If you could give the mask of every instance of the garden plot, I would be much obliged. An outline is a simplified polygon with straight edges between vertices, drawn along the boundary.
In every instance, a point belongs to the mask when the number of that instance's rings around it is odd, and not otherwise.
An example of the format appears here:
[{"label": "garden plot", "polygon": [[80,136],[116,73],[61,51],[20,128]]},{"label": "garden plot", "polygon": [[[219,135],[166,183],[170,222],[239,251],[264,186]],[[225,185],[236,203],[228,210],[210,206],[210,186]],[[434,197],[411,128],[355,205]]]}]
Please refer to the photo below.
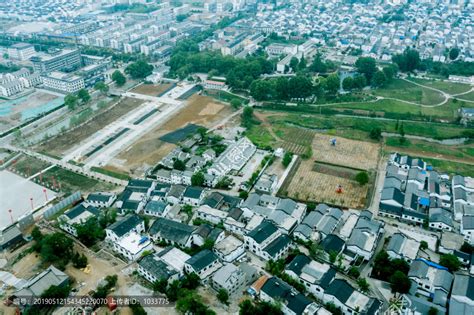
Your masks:
[{"label": "garden plot", "polygon": [[275,134],[282,140],[279,144],[282,148],[295,154],[300,155],[309,154],[315,133],[314,131],[308,130],[303,128],[291,127],[277,128]]},{"label": "garden plot", "polygon": [[[379,144],[360,141],[320,134],[315,134],[312,147],[313,153],[313,158],[318,162],[322,162],[353,168],[365,170],[374,169],[376,168],[380,149]],[[331,140],[336,138],[336,145],[332,145]]]},{"label": "garden plot", "polygon": [[[335,166],[316,164],[311,160],[300,160],[296,166],[296,170],[292,175],[288,177],[278,194],[306,202],[327,203],[331,205],[356,209],[361,209],[366,207],[369,185],[362,186],[352,179],[355,174],[354,170]],[[339,185],[343,191],[338,192]]]}]

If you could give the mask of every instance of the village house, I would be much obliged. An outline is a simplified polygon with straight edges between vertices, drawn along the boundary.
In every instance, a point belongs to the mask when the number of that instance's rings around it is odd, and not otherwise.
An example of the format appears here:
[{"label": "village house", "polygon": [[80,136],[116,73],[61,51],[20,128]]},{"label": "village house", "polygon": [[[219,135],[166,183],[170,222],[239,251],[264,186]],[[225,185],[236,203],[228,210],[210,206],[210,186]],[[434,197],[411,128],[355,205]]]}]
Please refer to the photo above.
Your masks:
[{"label": "village house", "polygon": [[84,202],[67,211],[58,218],[59,227],[65,231],[76,237],[78,236],[76,226],[83,224],[90,218],[98,218],[100,211],[93,206],[88,206]]},{"label": "village house", "polygon": [[277,260],[283,257],[287,253],[291,246],[291,239],[287,235],[282,233],[271,221],[264,220],[261,224],[244,236],[245,248],[265,260]]},{"label": "village house", "polygon": [[214,251],[217,255],[223,262],[230,263],[236,260],[242,259],[245,255],[245,250],[244,243],[233,235],[229,235],[219,242],[214,245]]},{"label": "village house", "polygon": [[234,296],[242,290],[246,282],[246,278],[244,273],[241,269],[234,265],[229,263],[225,265],[216,271],[212,277],[211,282],[211,286],[217,291],[223,289],[227,291],[230,296]]},{"label": "village house", "polygon": [[199,252],[187,260],[184,267],[187,273],[194,273],[198,275],[202,279],[209,277],[213,273],[219,269],[222,265],[220,262],[218,256],[210,250],[206,249]]},{"label": "village house", "polygon": [[161,280],[166,280],[170,283],[175,280],[177,280],[183,276],[185,262],[191,257],[179,249],[174,247],[168,247],[157,253],[147,255],[139,260],[137,270],[139,274],[153,284]]}]

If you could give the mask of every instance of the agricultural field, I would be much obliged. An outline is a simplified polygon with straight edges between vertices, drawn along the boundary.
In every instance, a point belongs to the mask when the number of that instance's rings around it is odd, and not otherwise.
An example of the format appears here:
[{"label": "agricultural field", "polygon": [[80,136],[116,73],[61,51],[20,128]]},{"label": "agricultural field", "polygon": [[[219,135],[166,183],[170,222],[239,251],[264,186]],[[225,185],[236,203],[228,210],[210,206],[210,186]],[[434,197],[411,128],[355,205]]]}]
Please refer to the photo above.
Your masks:
[{"label": "agricultural field", "polygon": [[95,133],[137,107],[145,102],[142,100],[126,97],[120,100],[117,104],[100,113],[83,125],[69,130],[55,137],[40,145],[36,149],[39,151],[58,156],[62,156],[65,152],[73,147],[83,140],[91,136]]},{"label": "agricultural field", "polygon": [[155,165],[158,161],[169,153],[176,145],[171,143],[167,143],[159,139],[164,135],[186,126],[189,124],[194,124],[208,128],[213,127],[233,112],[232,106],[217,102],[211,98],[195,94],[187,100],[187,106],[167,121],[146,134],[139,140],[123,151],[115,158],[105,168],[110,170],[131,173],[135,175],[142,175],[146,169]]},{"label": "agricultural field", "polygon": [[[377,165],[380,147],[378,144],[367,142],[353,140],[321,134],[315,134],[312,145],[313,159],[318,162],[328,163],[352,168],[366,170],[375,169]],[[336,139],[336,145],[332,145],[331,140]]]},{"label": "agricultural field", "polygon": [[[307,202],[327,203],[331,205],[356,209],[361,209],[366,207],[369,185],[362,186],[352,179],[357,172],[346,168],[315,163],[311,159],[307,160],[301,160],[294,174],[284,184],[279,193],[281,195]],[[338,192],[339,185],[343,191]]]},{"label": "agricultural field", "polygon": [[401,79],[395,79],[385,87],[373,90],[373,94],[379,96],[390,98],[394,98],[415,103],[427,105],[433,105],[441,102],[445,99],[442,94],[436,91],[429,89],[421,87]]},{"label": "agricultural field", "polygon": [[278,145],[284,149],[298,155],[305,155],[310,156],[311,148],[315,134],[315,132],[307,129],[294,127],[284,126],[277,125],[274,131],[277,136],[282,140]]},{"label": "agricultural field", "polygon": [[132,89],[130,92],[147,95],[152,96],[159,96],[166,92],[174,86],[173,84],[169,83],[165,83],[163,84],[142,84]]}]

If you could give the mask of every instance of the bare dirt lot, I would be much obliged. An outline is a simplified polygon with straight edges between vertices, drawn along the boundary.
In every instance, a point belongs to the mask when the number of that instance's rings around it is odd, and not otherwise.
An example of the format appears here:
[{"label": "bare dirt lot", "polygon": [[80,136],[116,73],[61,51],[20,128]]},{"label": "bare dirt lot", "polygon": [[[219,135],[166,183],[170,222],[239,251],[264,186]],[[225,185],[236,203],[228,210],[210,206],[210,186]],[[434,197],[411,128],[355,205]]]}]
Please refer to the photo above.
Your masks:
[{"label": "bare dirt lot", "polygon": [[141,94],[152,96],[157,96],[164,92],[168,90],[172,85],[171,83],[166,83],[164,84],[142,84],[132,89],[131,92]]},{"label": "bare dirt lot", "polygon": [[138,141],[118,155],[106,168],[138,175],[142,174],[148,168],[156,164],[162,158],[170,152],[176,145],[159,140],[160,137],[179,128],[183,127],[190,123],[196,124],[206,127],[213,127],[220,121],[232,113],[232,108],[228,105],[220,103],[209,97],[198,95],[194,95],[187,101],[188,105],[162,125],[157,127],[148,133]]},{"label": "bare dirt lot", "polygon": [[[354,171],[345,168],[327,167],[319,165],[315,165],[313,158],[308,160],[301,160],[293,176],[286,182],[282,188],[281,194],[298,200],[325,203],[342,207],[346,207],[356,209],[364,208],[366,205],[367,196],[369,185],[360,186],[356,181],[352,180],[352,172]],[[336,192],[340,184],[342,188],[342,192]]]},{"label": "bare dirt lot", "polygon": [[[360,169],[367,170],[376,168],[377,164],[380,147],[378,144],[360,141],[320,134],[319,133],[314,136],[312,149],[313,151],[313,159],[319,162],[322,162]],[[335,138],[337,142],[334,147],[331,143],[331,139]]]},{"label": "bare dirt lot", "polygon": [[99,114],[85,124],[61,134],[38,146],[37,150],[49,153],[53,155],[60,156],[66,151],[76,145],[81,141],[89,137],[98,131],[116,120],[138,106],[145,102],[142,100],[126,97],[114,106],[110,107],[105,111]]}]

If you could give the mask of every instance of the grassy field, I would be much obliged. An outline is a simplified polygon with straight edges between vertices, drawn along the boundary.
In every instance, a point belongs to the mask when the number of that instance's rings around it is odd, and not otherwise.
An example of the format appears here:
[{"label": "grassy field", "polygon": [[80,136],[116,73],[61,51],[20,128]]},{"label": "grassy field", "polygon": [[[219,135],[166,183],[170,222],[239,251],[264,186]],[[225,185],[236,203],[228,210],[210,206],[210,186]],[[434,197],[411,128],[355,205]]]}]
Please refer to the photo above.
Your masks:
[{"label": "grassy field", "polygon": [[25,155],[23,155],[20,157],[10,165],[10,169],[14,169],[18,172],[27,176],[31,176],[41,171],[49,166],[50,166],[50,164],[41,160]]},{"label": "grassy field", "polygon": [[449,120],[452,121],[457,118],[457,112],[459,108],[467,106],[463,101],[457,101],[449,100],[445,105],[434,107],[422,107],[408,104],[394,100],[388,100],[384,99],[376,102],[355,104],[344,104],[331,106],[332,109],[338,109],[342,110],[347,109],[358,111],[366,111],[357,113],[355,114],[367,115],[373,112],[378,116],[387,117],[392,117],[396,115],[400,116],[400,115],[410,116],[415,116],[414,119],[418,116],[427,116],[433,119]]},{"label": "grassy field", "polygon": [[90,178],[56,166],[45,172],[43,175],[44,180],[50,184],[50,185],[54,185],[54,182],[59,187],[61,191],[68,193],[79,191],[83,192],[106,191],[112,190],[116,187],[114,185],[102,182],[98,180]]},{"label": "grassy field", "polygon": [[257,147],[262,148],[271,147],[275,147],[277,143],[277,141],[268,130],[268,129],[259,125],[253,125],[253,126],[245,131],[245,134]]},{"label": "grassy field", "polygon": [[422,158],[426,163],[433,166],[436,171],[445,172],[452,175],[457,174],[461,174],[459,175],[474,177],[474,165],[470,164],[456,162],[444,160],[428,158]]},{"label": "grassy field", "polygon": [[[339,134],[354,139],[358,139],[365,134],[369,133],[373,128],[380,127],[384,132],[399,133],[396,129],[396,121],[372,119],[369,117],[352,117],[330,116],[306,114],[300,115],[290,113],[286,115],[279,114],[275,115],[268,114],[268,120],[272,123],[287,123],[311,129],[329,131],[335,131]],[[404,130],[406,134],[428,137],[438,139],[445,139],[461,137],[467,129],[459,125],[438,123],[418,122],[404,122]],[[354,133],[354,130],[364,132]]]},{"label": "grassy field", "polygon": [[437,89],[449,94],[457,94],[466,92],[470,90],[471,86],[468,84],[449,82],[437,80],[430,80],[414,78],[410,78],[409,80],[423,85]]},{"label": "grassy field", "polygon": [[385,145],[388,147],[393,148],[393,150],[403,150],[410,153],[410,154],[426,156],[441,157],[447,159],[451,158],[458,159],[463,159],[467,161],[474,163],[474,144],[462,145],[445,145],[419,140],[408,140],[403,143],[400,142],[400,138],[396,137],[389,137],[385,139]]},{"label": "grassy field", "polygon": [[[460,99],[462,99],[470,101],[474,101],[474,92],[472,92],[459,96]],[[474,104],[473,103],[469,103],[466,107],[474,107]]]},{"label": "grassy field", "polygon": [[382,88],[379,88],[373,91],[374,95],[392,98],[428,105],[436,104],[442,102],[444,98],[441,93],[412,84],[404,80],[400,79],[394,79],[393,82]]}]

